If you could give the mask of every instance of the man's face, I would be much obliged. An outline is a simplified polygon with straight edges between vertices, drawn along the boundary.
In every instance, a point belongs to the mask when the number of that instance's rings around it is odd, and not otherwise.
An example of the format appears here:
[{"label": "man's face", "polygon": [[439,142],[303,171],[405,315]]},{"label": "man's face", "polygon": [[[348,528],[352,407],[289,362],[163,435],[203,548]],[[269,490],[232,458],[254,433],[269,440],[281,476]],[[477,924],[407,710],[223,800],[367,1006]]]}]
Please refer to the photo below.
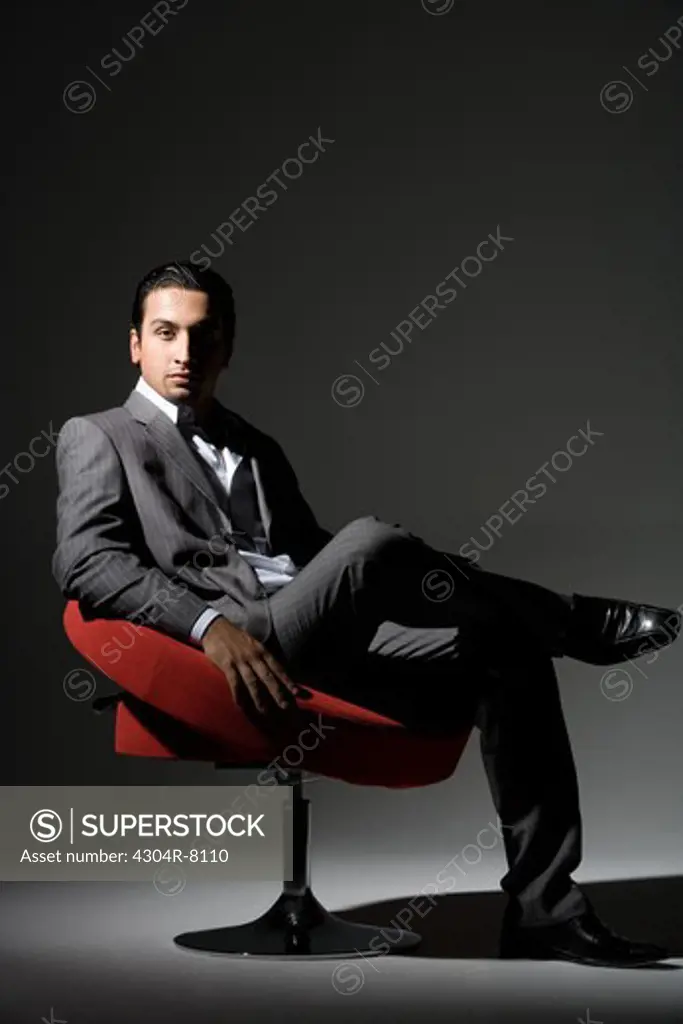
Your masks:
[{"label": "man's face", "polygon": [[210,315],[208,295],[204,292],[170,286],[157,289],[148,294],[144,303],[144,314],[140,334],[132,327],[130,333],[130,351],[132,364],[138,365],[145,381],[165,398],[175,403],[185,402],[193,406],[206,402],[213,393],[219,373],[223,367],[225,350],[220,319]]}]

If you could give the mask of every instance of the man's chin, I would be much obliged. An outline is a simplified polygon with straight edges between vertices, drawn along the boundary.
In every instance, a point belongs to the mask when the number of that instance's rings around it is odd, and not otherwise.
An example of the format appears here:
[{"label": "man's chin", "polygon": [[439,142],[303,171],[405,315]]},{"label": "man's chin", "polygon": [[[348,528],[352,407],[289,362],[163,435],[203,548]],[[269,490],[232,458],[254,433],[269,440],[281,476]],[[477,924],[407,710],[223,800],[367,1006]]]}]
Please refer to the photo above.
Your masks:
[{"label": "man's chin", "polygon": [[169,379],[167,382],[167,392],[169,397],[186,399],[192,397],[198,397],[201,390],[201,386],[199,382],[186,382],[179,380]]}]

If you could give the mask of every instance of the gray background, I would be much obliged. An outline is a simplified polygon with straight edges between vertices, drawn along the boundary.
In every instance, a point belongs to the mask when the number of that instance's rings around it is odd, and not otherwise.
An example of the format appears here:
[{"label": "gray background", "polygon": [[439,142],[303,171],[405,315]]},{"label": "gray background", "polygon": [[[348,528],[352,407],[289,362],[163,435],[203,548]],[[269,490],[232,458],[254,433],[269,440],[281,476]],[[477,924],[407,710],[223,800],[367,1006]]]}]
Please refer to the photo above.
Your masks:
[{"label": "gray background", "polygon": [[[97,12],[84,2],[15,11],[17,70],[4,90],[17,158],[9,194],[16,319],[5,332],[3,465],[51,422],[122,403],[137,378],[127,355],[127,321],[134,283],[151,265],[193,252],[316,129],[336,142],[213,264],[234,286],[238,312],[236,353],[218,396],[281,441],[321,522],[333,529],[368,512],[404,524],[437,546],[455,551],[587,421],[604,434],[483,557],[484,566],[568,591],[625,597],[676,607],[682,604],[681,549],[681,153],[680,111],[683,53],[677,52],[648,79],[636,62],[683,13],[676,3],[527,4],[457,2],[448,14],[430,17],[417,0],[219,4],[191,0],[98,95],[92,111],[75,116],[62,105],[62,89],[97,63],[150,8],[128,3]],[[2,784],[221,783],[211,765],[150,763],[113,754],[112,723],[65,697],[61,680],[82,662],[61,632],[62,599],[50,575],[56,485],[53,456],[39,460],[0,503],[5,548]],[[610,700],[600,691],[601,668],[558,662],[564,704],[577,762],[585,819],[585,857],[579,880],[679,874],[683,841],[681,796],[682,645],[631,671],[633,690],[625,700]],[[389,891],[415,891],[431,876],[410,866],[421,853],[437,872],[493,815],[474,736],[454,778],[431,788],[399,792],[321,781],[312,785],[315,862],[342,870],[359,887],[349,863],[406,869]],[[412,309],[497,226],[516,240],[372,382],[357,406],[343,409],[330,395],[334,379],[357,368]],[[505,865],[499,847],[470,870],[464,888],[495,887]],[[632,82],[633,104],[620,114],[600,105],[601,87],[615,78]],[[648,92],[630,80],[622,65],[639,75]]]}]

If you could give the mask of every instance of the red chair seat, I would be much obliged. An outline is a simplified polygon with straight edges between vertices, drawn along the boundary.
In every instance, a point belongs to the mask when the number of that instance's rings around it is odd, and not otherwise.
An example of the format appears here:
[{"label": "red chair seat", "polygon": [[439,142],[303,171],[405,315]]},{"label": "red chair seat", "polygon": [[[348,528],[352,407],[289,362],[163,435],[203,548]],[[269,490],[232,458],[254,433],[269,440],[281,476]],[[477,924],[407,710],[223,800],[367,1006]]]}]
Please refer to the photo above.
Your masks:
[{"label": "red chair seat", "polygon": [[317,690],[306,683],[312,698],[299,701],[314,727],[306,736],[300,731],[293,732],[291,746],[284,746],[257,729],[234,703],[224,675],[202,651],[158,631],[123,620],[99,619],[84,621],[77,601],[69,600],[62,616],[65,632],[72,645],[88,661],[132,697],[117,706],[114,750],[123,755],[229,762],[236,767],[255,763],[305,771],[358,784],[405,788],[441,782],[453,773],[469,738],[471,726],[451,736],[431,736],[415,733],[391,718]]}]

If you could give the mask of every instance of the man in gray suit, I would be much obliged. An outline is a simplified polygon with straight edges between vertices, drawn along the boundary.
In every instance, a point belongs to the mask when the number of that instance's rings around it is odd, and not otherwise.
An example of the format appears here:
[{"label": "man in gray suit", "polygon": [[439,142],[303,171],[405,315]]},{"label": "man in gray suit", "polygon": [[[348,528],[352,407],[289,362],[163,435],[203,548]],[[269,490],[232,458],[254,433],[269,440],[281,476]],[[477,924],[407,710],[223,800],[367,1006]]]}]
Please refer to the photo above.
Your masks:
[{"label": "man in gray suit", "polygon": [[476,721],[493,800],[502,822],[509,870],[501,884],[510,897],[500,951],[506,956],[571,959],[586,963],[636,965],[667,957],[662,948],[617,937],[603,925],[570,875],[581,859],[581,827],[576,776],[552,659],[566,655],[594,664],[615,664],[671,642],[680,632],[681,616],[667,609],[604,598],[558,594],[536,584],[491,573],[458,556],[436,550],[399,524],[388,524],[369,514],[332,533],[317,522],[280,444],[213,397],[217,381],[232,356],[235,316],[231,289],[217,273],[178,261],[151,270],[135,290],[130,331],[130,355],[141,374],[125,405],[69,419],[60,431],[57,449],[59,492],[53,574],[65,597],[77,599],[84,618],[132,619],[199,647],[223,671],[236,703],[264,729],[297,718],[304,682],[402,717],[414,728],[431,729]]}]

